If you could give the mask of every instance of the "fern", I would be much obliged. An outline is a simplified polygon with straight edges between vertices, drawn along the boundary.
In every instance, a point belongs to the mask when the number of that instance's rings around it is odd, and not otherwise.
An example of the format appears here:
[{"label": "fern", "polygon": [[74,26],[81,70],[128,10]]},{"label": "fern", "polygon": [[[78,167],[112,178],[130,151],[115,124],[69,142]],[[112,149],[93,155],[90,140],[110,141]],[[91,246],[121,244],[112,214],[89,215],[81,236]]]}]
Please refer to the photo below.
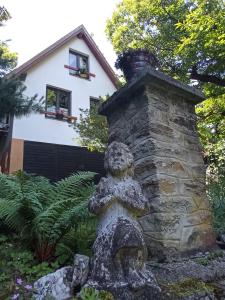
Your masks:
[{"label": "fern", "polygon": [[78,253],[90,256],[91,254],[91,248],[96,237],[96,230],[97,220],[95,216],[91,216],[83,222],[80,222],[76,227],[72,227],[63,237],[58,244],[56,250],[56,254],[59,258],[57,260],[61,265],[72,264],[73,256],[74,253]]},{"label": "fern", "polygon": [[87,208],[88,201],[94,190],[94,186],[92,182],[95,173],[89,172],[79,172],[68,177],[55,184],[51,184],[46,178],[33,176],[20,171],[13,175],[8,175],[0,174],[0,218],[11,230],[22,234],[21,237],[32,247],[40,261],[54,259],[54,253],[57,245],[70,230],[77,227],[79,223],[89,219],[90,215]]}]

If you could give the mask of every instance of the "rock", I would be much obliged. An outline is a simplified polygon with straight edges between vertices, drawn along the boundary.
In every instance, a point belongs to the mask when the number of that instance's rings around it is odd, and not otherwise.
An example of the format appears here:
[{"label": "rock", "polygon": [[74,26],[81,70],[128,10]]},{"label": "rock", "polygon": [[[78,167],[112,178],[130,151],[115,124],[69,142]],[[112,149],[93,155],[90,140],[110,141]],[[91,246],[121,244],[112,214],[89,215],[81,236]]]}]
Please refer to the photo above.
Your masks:
[{"label": "rock", "polygon": [[66,300],[71,299],[72,295],[72,285],[73,271],[73,267],[69,266],[60,269],[53,273],[51,273],[41,278],[34,283],[34,288],[36,291],[33,297],[37,300],[43,300],[47,298],[48,297],[52,299],[53,300]]},{"label": "rock", "polygon": [[203,253],[199,252],[194,255],[186,257],[182,257],[168,261],[163,263],[159,263],[151,261],[149,265],[156,278],[159,285],[162,289],[162,299],[169,300],[225,300],[225,251],[217,249],[213,251]]},{"label": "rock", "polygon": [[37,300],[44,300],[47,296],[53,300],[65,300],[72,299],[74,291],[75,290],[79,291],[86,282],[88,276],[89,268],[89,257],[82,255],[76,254],[74,258],[74,266],[68,266],[60,269],[41,278],[34,283],[34,287],[35,291],[34,298]]},{"label": "rock", "polygon": [[74,258],[74,268],[72,280],[72,284],[73,288],[79,287],[83,286],[86,282],[88,276],[89,268],[89,257],[88,257],[84,255],[76,254]]}]

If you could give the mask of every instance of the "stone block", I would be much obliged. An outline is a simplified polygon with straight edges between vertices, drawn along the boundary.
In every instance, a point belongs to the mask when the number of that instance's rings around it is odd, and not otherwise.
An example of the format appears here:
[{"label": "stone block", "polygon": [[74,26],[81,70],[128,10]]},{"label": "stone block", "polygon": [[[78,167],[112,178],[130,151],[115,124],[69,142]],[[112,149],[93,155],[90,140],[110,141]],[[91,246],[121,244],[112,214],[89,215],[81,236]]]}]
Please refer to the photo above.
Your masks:
[{"label": "stone block", "polygon": [[189,115],[188,118],[186,115],[180,116],[175,116],[177,115],[170,117],[170,126],[174,128],[175,130],[183,132],[185,134],[190,134],[190,135],[195,137],[197,136],[196,129],[196,125],[193,121],[193,117],[192,119]]},{"label": "stone block", "polygon": [[160,123],[150,123],[149,128],[149,132],[162,137],[162,136],[164,137],[165,136],[169,138],[173,138],[174,137],[174,133],[172,128],[168,126],[164,125]]},{"label": "stone block", "polygon": [[137,177],[143,179],[147,177],[151,177],[152,175],[156,174],[157,166],[153,159],[151,157],[147,157],[149,158],[141,159],[137,162],[136,161],[135,168],[135,172]]},{"label": "stone block", "polygon": [[167,179],[163,179],[159,181],[159,189],[160,193],[165,194],[169,194],[169,195],[173,194],[177,192],[176,186],[176,182],[175,181],[170,179],[166,180]]},{"label": "stone block", "polygon": [[215,246],[215,235],[210,224],[200,224],[202,225],[184,227],[182,231],[182,234],[180,242],[180,246],[182,251],[184,252],[199,249],[197,250],[202,250],[211,248]]},{"label": "stone block", "polygon": [[195,203],[192,199],[191,197],[185,197],[180,195],[176,196],[167,196],[169,195],[163,196],[161,195],[154,198],[151,198],[149,204],[151,213],[157,212],[168,213],[176,211],[179,214],[189,214],[195,212],[198,208]]},{"label": "stone block", "polygon": [[203,209],[207,210],[211,210],[210,209],[209,201],[206,201],[206,195],[200,195],[202,196],[195,195],[197,196],[194,196],[193,195],[192,200],[195,204],[198,209],[205,210]]},{"label": "stone block", "polygon": [[135,144],[132,150],[136,164],[136,166],[139,162],[139,160],[146,159],[151,155],[154,155],[156,147],[155,143],[153,143],[153,141],[147,138],[148,139],[136,139]]},{"label": "stone block", "polygon": [[205,210],[207,209],[200,210],[198,209],[197,211],[190,214],[185,217],[184,222],[185,226],[195,226],[199,225],[206,224],[210,225],[211,223],[211,214],[210,210]]}]

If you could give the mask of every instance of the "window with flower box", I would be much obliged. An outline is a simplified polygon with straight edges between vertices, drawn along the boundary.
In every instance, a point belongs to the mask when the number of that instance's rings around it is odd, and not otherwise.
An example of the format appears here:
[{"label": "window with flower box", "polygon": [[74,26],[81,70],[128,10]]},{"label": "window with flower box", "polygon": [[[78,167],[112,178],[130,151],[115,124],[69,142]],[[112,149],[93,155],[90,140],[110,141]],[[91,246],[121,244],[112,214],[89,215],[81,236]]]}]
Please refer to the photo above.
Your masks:
[{"label": "window with flower box", "polygon": [[67,91],[62,89],[49,86],[47,86],[46,91],[46,110],[45,114],[47,117],[51,117],[63,120],[63,119],[67,119],[71,114],[71,91]]},{"label": "window with flower box", "polygon": [[89,67],[88,56],[72,50],[70,50],[69,53],[69,74],[72,75],[78,76],[82,78],[89,79]]}]

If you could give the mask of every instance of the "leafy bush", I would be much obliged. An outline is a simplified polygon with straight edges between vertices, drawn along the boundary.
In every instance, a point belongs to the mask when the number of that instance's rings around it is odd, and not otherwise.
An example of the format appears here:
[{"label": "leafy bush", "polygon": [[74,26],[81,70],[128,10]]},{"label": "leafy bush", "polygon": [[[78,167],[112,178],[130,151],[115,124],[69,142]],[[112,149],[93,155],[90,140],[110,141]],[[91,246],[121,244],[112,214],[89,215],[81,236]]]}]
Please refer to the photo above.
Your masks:
[{"label": "leafy bush", "polygon": [[79,121],[76,121],[73,125],[74,130],[80,135],[78,141],[80,145],[86,147],[91,151],[104,152],[106,148],[108,141],[108,127],[106,117],[99,115],[98,110],[99,106],[108,98],[108,94],[107,96],[99,98],[99,102],[89,109],[80,109]]},{"label": "leafy bush", "polygon": [[212,209],[214,227],[218,234],[219,233],[225,233],[225,178],[224,176],[220,176],[217,182],[215,182],[211,183],[208,187],[208,193]]},{"label": "leafy bush", "polygon": [[36,256],[40,262],[46,261],[51,262],[56,258],[56,248],[66,235],[72,230],[78,230],[78,226],[81,222],[85,222],[91,218],[87,208],[88,200],[95,189],[92,180],[95,174],[90,172],[80,172],[60,181],[55,184],[51,184],[46,178],[29,175],[21,171],[13,175],[8,175],[0,174],[0,219],[14,232],[20,234],[22,240],[34,251]]}]

